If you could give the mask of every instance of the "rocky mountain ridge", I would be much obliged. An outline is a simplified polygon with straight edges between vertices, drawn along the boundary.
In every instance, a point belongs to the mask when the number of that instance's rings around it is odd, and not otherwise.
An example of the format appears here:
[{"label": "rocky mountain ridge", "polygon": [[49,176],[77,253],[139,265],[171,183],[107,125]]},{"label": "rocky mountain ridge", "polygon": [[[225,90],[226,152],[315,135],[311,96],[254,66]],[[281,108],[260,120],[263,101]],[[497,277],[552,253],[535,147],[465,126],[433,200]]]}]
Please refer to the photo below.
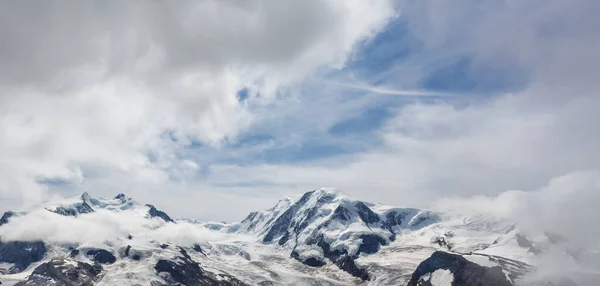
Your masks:
[{"label": "rocky mountain ridge", "polygon": [[[26,212],[7,211],[0,219],[0,281],[9,285],[131,285],[445,285],[511,285],[520,277],[532,269],[526,258],[533,256],[532,245],[523,245],[523,240],[514,225],[504,222],[487,221],[470,218],[449,218],[440,213],[412,208],[389,207],[360,201],[331,190],[321,189],[306,193],[297,200],[284,199],[268,210],[250,213],[243,221],[230,224],[200,223],[193,220],[175,219],[152,205],[139,203],[121,193],[111,199],[95,198],[86,193],[79,197],[49,204],[43,209]],[[22,226],[38,224],[45,233],[32,231]]]}]

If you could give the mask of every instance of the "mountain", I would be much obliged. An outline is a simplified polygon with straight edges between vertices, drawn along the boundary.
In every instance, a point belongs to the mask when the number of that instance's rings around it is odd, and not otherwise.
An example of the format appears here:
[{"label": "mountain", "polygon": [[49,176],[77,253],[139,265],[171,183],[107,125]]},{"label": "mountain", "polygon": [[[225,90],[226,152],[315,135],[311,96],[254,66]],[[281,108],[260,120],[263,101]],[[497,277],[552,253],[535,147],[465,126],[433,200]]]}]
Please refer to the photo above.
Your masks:
[{"label": "mountain", "polygon": [[228,224],[211,222],[203,223],[188,219],[174,219],[153,205],[139,203],[121,193],[111,199],[95,198],[86,193],[78,197],[49,203],[42,208],[24,211],[7,211],[0,219],[0,281],[6,285],[513,285],[515,281],[533,269],[530,261],[544,248],[544,240],[533,240],[521,234],[513,223],[480,217],[455,216],[428,210],[392,207],[360,201],[328,189],[319,189],[304,194],[297,199],[285,198],[268,210],[250,214],[240,222]]},{"label": "mountain", "polygon": [[263,213],[252,213],[238,225],[232,226],[231,231],[253,234],[262,239],[262,243],[275,243],[281,246],[292,248],[291,257],[307,265],[317,267],[326,265],[329,261],[350,274],[363,280],[369,279],[369,273],[364,269],[356,265],[355,260],[362,254],[374,254],[382,247],[395,240],[396,234],[405,229],[416,230],[439,221],[439,217],[433,212],[408,208],[391,208],[377,206],[349,198],[329,190],[322,189],[305,193],[300,199],[292,203],[288,200],[281,201],[276,207]]}]

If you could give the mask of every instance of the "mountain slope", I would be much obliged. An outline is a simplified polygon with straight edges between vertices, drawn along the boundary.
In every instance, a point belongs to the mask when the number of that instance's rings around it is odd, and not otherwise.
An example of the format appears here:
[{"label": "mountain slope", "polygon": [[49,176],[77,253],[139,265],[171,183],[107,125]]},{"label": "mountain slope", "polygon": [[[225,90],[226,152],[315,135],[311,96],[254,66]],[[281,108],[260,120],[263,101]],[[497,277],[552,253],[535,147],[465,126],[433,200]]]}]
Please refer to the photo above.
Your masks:
[{"label": "mountain slope", "polygon": [[398,232],[404,229],[416,230],[439,221],[439,216],[433,212],[409,208],[385,208],[372,206],[368,207],[367,203],[352,199],[330,190],[322,189],[305,193],[299,200],[292,203],[288,200],[283,200],[274,208],[262,213],[253,213],[241,222],[239,226],[234,227],[234,231],[258,235],[264,243],[275,243],[292,249],[291,256],[304,264],[317,267],[325,265],[327,260],[331,261],[341,269],[364,280],[369,278],[368,272],[356,265],[355,260],[361,253],[372,254],[395,239]]},{"label": "mountain slope", "polygon": [[252,213],[240,222],[231,224],[201,223],[187,219],[174,219],[152,205],[141,204],[121,193],[112,199],[95,198],[85,193],[79,197],[48,203],[44,207],[24,212],[6,212],[0,220],[0,281],[9,285],[45,285],[51,282],[59,285],[342,285],[432,285],[453,279],[460,282],[464,273],[479,273],[484,277],[503,278],[508,286],[529,270],[528,259],[533,256],[538,246],[523,238],[512,223],[474,217],[455,217],[427,210],[390,207],[359,201],[328,189],[310,191],[297,199],[284,199],[268,210]]}]

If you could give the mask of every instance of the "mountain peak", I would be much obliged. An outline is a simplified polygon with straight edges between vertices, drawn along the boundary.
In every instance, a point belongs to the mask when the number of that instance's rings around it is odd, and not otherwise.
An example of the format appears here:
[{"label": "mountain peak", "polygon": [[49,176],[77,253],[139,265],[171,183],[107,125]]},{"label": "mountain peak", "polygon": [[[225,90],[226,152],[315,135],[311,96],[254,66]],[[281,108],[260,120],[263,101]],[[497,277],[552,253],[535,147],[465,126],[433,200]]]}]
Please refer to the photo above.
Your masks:
[{"label": "mountain peak", "polygon": [[128,197],[123,193],[121,193],[117,194],[114,198],[116,200],[120,200],[124,202],[130,198]]},{"label": "mountain peak", "polygon": [[89,192],[85,192],[80,196],[82,197],[80,197],[83,202],[89,205],[90,203],[91,205],[91,198],[89,194],[87,193]]},{"label": "mountain peak", "polygon": [[[407,270],[417,269],[412,278],[423,280],[440,274],[436,265],[442,262],[453,265],[453,261],[458,261],[459,265],[449,270],[458,278],[466,268],[480,273],[481,268],[457,256],[448,258],[436,254],[419,266],[434,250],[451,250],[457,253],[468,253],[478,250],[490,251],[475,257],[465,256],[473,262],[482,261],[515,268],[521,264],[501,261],[495,255],[507,249],[518,255],[531,252],[531,247],[523,247],[523,238],[503,228],[461,218],[438,217],[435,212],[411,208],[400,208],[369,203],[349,197],[333,189],[321,188],[297,196],[293,199],[283,199],[273,207],[264,211],[251,213],[241,222],[233,224],[219,223],[201,223],[191,220],[174,220],[153,205],[139,203],[123,194],[105,198],[91,196],[87,193],[55,202],[45,210],[74,219],[43,222],[57,224],[53,229],[71,230],[57,225],[71,222],[79,235],[56,235],[56,241],[35,237],[36,241],[0,241],[0,262],[15,264],[12,269],[0,269],[0,278],[11,270],[36,279],[50,277],[36,275],[57,259],[67,259],[58,270],[70,273],[85,270],[78,262],[104,264],[119,263],[119,270],[102,264],[101,284],[112,284],[122,281],[124,274],[129,279],[136,279],[143,264],[143,279],[154,277],[164,278],[164,272],[181,277],[195,277],[206,271],[199,268],[200,262],[208,268],[231,273],[252,281],[252,285],[270,285],[261,282],[275,280],[277,276],[254,276],[263,268],[284,277],[280,281],[283,286],[292,272],[302,279],[315,276],[318,267],[325,267],[325,273],[334,273],[341,285],[355,285],[356,279],[371,280],[360,285],[400,285],[398,277],[412,279]],[[23,221],[37,218],[37,213],[7,213],[0,218],[0,236],[15,233],[21,224],[11,216],[22,216]],[[88,229],[105,227],[107,222],[110,226],[122,223],[115,232],[99,233],[103,238],[97,239],[95,234],[87,235]],[[41,264],[35,271],[28,265],[44,259],[50,264]],[[136,280],[135,285],[149,284],[147,280]],[[117,220],[95,219],[106,215]],[[90,212],[97,212],[89,220],[85,217]],[[31,239],[30,234],[25,232],[23,238]],[[84,219],[83,223],[75,223],[75,219]],[[309,267],[298,267],[299,262]],[[210,241],[203,242],[204,237],[209,237]],[[140,223],[132,228],[130,223]]]},{"label": "mountain peak", "polygon": [[354,264],[354,260],[362,253],[370,254],[378,251],[382,246],[387,245],[404,229],[419,229],[437,221],[437,217],[432,212],[415,209],[384,207],[354,199],[330,188],[320,188],[305,193],[295,200],[282,200],[274,207],[263,212],[253,212],[239,224],[234,226],[231,231],[250,233],[257,235],[261,238],[263,243],[276,243],[293,249],[291,256],[297,260],[309,266],[321,266],[330,261],[351,275],[364,279],[368,278],[367,272]]},{"label": "mountain peak", "polygon": [[333,188],[320,188],[305,193],[304,192],[303,197],[318,197],[316,198],[327,197],[335,198],[342,197],[347,197],[347,196]]}]

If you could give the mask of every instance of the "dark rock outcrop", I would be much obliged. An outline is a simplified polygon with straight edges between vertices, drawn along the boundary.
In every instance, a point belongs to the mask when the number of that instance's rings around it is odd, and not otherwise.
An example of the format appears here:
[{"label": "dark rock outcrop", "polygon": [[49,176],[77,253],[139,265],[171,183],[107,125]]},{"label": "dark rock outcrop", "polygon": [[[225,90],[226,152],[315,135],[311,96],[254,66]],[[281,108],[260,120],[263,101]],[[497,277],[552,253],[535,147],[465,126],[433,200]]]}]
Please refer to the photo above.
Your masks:
[{"label": "dark rock outcrop", "polygon": [[355,206],[358,212],[358,214],[362,221],[366,223],[367,224],[372,224],[377,223],[381,221],[379,216],[375,213],[366,205],[362,202],[356,202]]},{"label": "dark rock outcrop", "polygon": [[17,214],[11,211],[6,211],[0,219],[0,226],[4,225],[4,224],[8,223],[10,218],[16,215]]},{"label": "dark rock outcrop", "polygon": [[93,208],[86,202],[81,203],[83,204],[77,206],[76,208],[78,213],[81,214],[89,213],[94,212]]},{"label": "dark rock outcrop", "polygon": [[85,200],[84,202],[77,204],[73,206],[66,206],[68,207],[62,206],[57,207],[53,210],[51,209],[47,209],[50,211],[60,215],[67,216],[72,216],[74,217],[78,215],[83,214],[94,212],[94,210]]},{"label": "dark rock outcrop", "polygon": [[102,249],[94,249],[92,250],[88,250],[86,253],[87,256],[90,256],[90,260],[91,259],[96,262],[102,264],[111,264],[115,262],[116,262],[116,257],[110,252],[106,250]]},{"label": "dark rock outcrop", "polygon": [[326,262],[319,259],[317,258],[311,257],[303,261],[303,264],[314,267],[320,267],[326,265]]},{"label": "dark rock outcrop", "polygon": [[[402,228],[420,228],[440,220],[438,216],[432,212],[409,208],[388,209],[378,213],[373,210],[368,203],[340,197],[334,193],[323,189],[305,193],[300,199],[286,208],[281,210],[281,214],[265,223],[268,227],[263,238],[264,243],[276,242],[280,245],[291,245],[295,251],[290,256],[305,264],[314,267],[325,265],[328,260],[332,262],[343,270],[362,279],[368,279],[369,275],[366,270],[357,265],[354,261],[362,254],[372,254],[378,252],[381,247],[396,239],[396,234]],[[323,239],[323,235],[331,228],[336,229],[351,224],[359,224],[372,232],[356,233],[348,232],[343,239],[354,240],[359,246],[356,252],[342,249],[332,251],[328,243]],[[309,245],[320,247],[323,251],[323,257],[316,257],[312,259],[302,256],[298,247]],[[252,213],[244,221],[253,228],[263,216],[261,213]],[[331,212],[333,202],[337,203]]]},{"label": "dark rock outcrop", "polygon": [[10,242],[0,242],[0,262],[12,263],[15,265],[10,269],[10,273],[16,273],[24,270],[32,263],[39,261],[43,258],[47,251],[45,243],[40,241],[31,242],[23,241],[12,241]]},{"label": "dark rock outcrop", "polygon": [[358,253],[364,253],[371,254],[375,253],[379,250],[382,245],[387,245],[387,241],[381,237],[373,234],[365,234],[360,236],[360,237],[362,241],[358,249]]},{"label": "dark rock outcrop", "polygon": [[203,270],[198,263],[191,259],[191,258],[184,249],[180,248],[181,256],[177,257],[173,260],[168,260],[162,259],[158,261],[154,268],[159,274],[165,278],[169,285],[176,285],[177,283],[189,286],[212,285],[235,286],[246,285],[232,276],[218,277],[213,274],[208,273]]},{"label": "dark rock outcrop", "polygon": [[[300,200],[299,200],[286,210],[283,214],[278,217],[263,239],[263,242],[272,242],[274,238],[278,237],[282,235],[285,237],[289,237],[289,235],[284,235],[287,232],[291,225],[293,217],[294,217],[300,208],[302,206],[309,200],[314,191],[304,193]],[[280,239],[279,242],[280,245],[284,244],[287,240],[287,239],[284,240]]]},{"label": "dark rock outcrop", "polygon": [[60,206],[61,207],[57,207],[53,210],[50,210],[50,211],[60,215],[67,216],[75,216],[77,215],[77,211],[76,210],[71,208],[67,208]]},{"label": "dark rock outcrop", "polygon": [[203,250],[199,244],[194,244],[193,246],[193,250],[195,250],[195,251],[200,253],[206,256],[206,255]]},{"label": "dark rock outcrop", "polygon": [[290,256],[295,259],[299,261],[308,266],[315,267],[319,267],[323,266],[327,264],[326,262],[320,259],[314,257],[310,257],[304,260],[301,259],[298,252],[294,250],[293,250]]},{"label": "dark rock outcrop", "polygon": [[442,269],[450,271],[453,275],[454,279],[452,283],[453,286],[485,286],[489,285],[500,286],[513,286],[506,278],[501,267],[487,267],[474,263],[459,255],[440,251],[436,251],[428,258],[419,264],[417,268],[413,273],[411,279],[407,286],[412,286],[427,285],[428,282],[422,279],[425,275],[430,274],[437,270]]},{"label": "dark rock outcrop", "polygon": [[147,258],[148,254],[140,251],[133,250],[131,246],[129,245],[128,244],[124,251],[124,256],[127,257],[131,258],[132,260],[139,261],[144,257],[144,253]]},{"label": "dark rock outcrop", "polygon": [[128,198],[124,195],[126,194],[120,193],[118,195],[114,197],[114,199],[124,201]]},{"label": "dark rock outcrop", "polygon": [[322,234],[314,240],[307,243],[314,244],[320,247],[323,251],[323,255],[330,260],[337,266],[342,270],[350,274],[363,280],[368,280],[370,276],[366,269],[360,267],[356,264],[354,260],[358,258],[358,254],[354,255],[350,255],[345,249],[332,249],[329,243],[327,243]]},{"label": "dark rock outcrop", "polygon": [[80,251],[77,249],[72,249],[70,253],[69,257],[73,258],[77,256],[78,254],[79,256]]},{"label": "dark rock outcrop", "polygon": [[14,286],[34,286],[49,285],[62,286],[85,285],[92,285],[102,271],[102,267],[98,265],[91,265],[86,263],[75,261],[58,259],[54,259],[42,264],[36,268],[27,280],[18,283]]},{"label": "dark rock outcrop", "polygon": [[166,213],[155,208],[153,205],[148,204],[145,206],[148,206],[150,208],[148,212],[148,213],[150,216],[151,217],[158,217],[166,221],[167,222],[174,222]]}]

